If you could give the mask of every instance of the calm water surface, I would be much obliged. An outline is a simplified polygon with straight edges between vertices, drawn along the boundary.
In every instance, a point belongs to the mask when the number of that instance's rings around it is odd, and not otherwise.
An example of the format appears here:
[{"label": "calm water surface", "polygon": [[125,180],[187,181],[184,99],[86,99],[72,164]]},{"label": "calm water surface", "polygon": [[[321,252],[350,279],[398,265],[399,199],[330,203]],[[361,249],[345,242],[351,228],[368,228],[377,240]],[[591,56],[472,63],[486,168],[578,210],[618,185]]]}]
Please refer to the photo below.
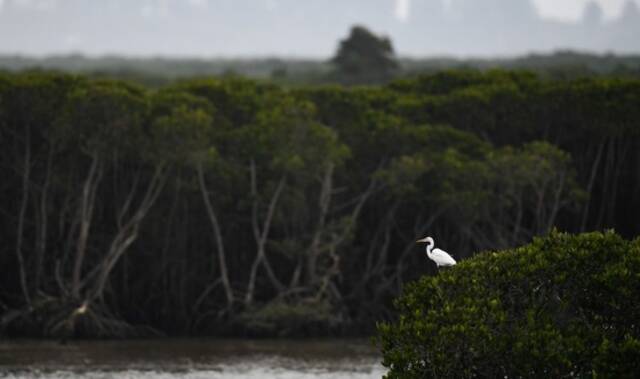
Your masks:
[{"label": "calm water surface", "polygon": [[379,356],[368,340],[315,340],[311,341],[291,340],[201,340],[88,341],[72,342],[64,346],[52,341],[24,341],[0,342],[0,378],[37,378],[74,379],[79,378],[102,379],[112,378],[139,379],[181,378],[188,379],[234,379],[238,378],[289,379],[319,378],[324,379],[358,379],[381,378],[384,373]]}]

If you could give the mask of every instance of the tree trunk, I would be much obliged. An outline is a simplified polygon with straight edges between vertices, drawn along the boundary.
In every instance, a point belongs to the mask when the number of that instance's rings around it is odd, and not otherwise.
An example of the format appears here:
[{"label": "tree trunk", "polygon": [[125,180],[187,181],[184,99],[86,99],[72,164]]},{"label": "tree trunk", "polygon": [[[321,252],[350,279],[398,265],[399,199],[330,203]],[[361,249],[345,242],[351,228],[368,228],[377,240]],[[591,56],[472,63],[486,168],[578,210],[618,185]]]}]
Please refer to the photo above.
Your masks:
[{"label": "tree trunk", "polygon": [[31,167],[31,142],[29,125],[27,127],[26,131],[25,146],[24,166],[22,171],[23,175],[22,179],[22,196],[19,213],[17,229],[15,252],[18,263],[20,284],[26,304],[29,306],[31,305],[31,300],[27,284],[26,272],[23,251],[23,239],[25,219],[29,198]]},{"label": "tree trunk", "polygon": [[218,218],[210,199],[206,185],[202,164],[200,161],[197,166],[198,176],[200,191],[202,195],[211,224],[215,239],[217,250],[217,258],[220,269],[220,277],[225,293],[227,301],[227,305],[230,310],[233,307],[234,297],[232,288],[229,279],[223,238]]},{"label": "tree trunk", "polygon": [[76,247],[76,252],[72,280],[72,288],[71,293],[75,300],[79,300],[80,296],[82,269],[87,246],[92,217],[95,205],[95,198],[97,187],[102,175],[102,165],[99,156],[94,154],[88,175],[83,186],[82,195],[79,218],[80,218],[80,229]]},{"label": "tree trunk", "polygon": [[39,231],[36,240],[36,256],[34,284],[34,289],[37,291],[40,287],[41,279],[43,271],[43,264],[47,241],[48,225],[48,196],[53,160],[53,147],[50,145],[47,160],[45,177],[41,192],[39,208],[40,217],[39,224]]},{"label": "tree trunk", "polygon": [[562,204],[562,195],[565,186],[567,173],[563,171],[560,173],[561,177],[560,178],[560,182],[557,186],[554,194],[552,207],[551,208],[551,212],[548,217],[546,230],[545,233],[548,233],[553,227],[559,211]]},{"label": "tree trunk", "polygon": [[599,145],[594,162],[591,168],[591,171],[587,187],[587,199],[582,216],[580,227],[580,232],[585,232],[588,220],[589,210],[593,196],[593,189],[595,182],[595,180],[598,170],[602,156],[603,151],[607,141],[602,141]]},{"label": "tree trunk", "polygon": [[603,168],[604,175],[601,180],[602,186],[600,202],[600,208],[598,212],[597,219],[595,227],[599,229],[604,226],[604,220],[610,200],[608,196],[610,195],[611,179],[615,164],[615,149],[614,138],[611,138],[608,142],[607,152],[605,160],[605,165]]},{"label": "tree trunk", "polygon": [[[156,169],[143,198],[137,210],[131,215],[129,219],[120,226],[118,232],[111,242],[108,252],[98,267],[97,278],[91,292],[87,298],[88,302],[91,302],[97,298],[102,298],[105,286],[113,269],[118,261],[136,239],[137,239],[140,226],[145,217],[163,189],[166,178],[166,173],[164,165],[159,165]],[[120,211],[121,218],[127,213],[123,210],[131,205],[128,200]]]},{"label": "tree trunk", "polygon": [[319,212],[318,221],[309,247],[307,251],[307,262],[306,266],[307,274],[307,285],[313,285],[318,281],[316,267],[318,259],[321,253],[320,247],[322,236],[325,231],[326,219],[330,205],[333,188],[333,178],[334,166],[333,164],[329,164],[325,172],[320,192],[318,204]]},{"label": "tree trunk", "polygon": [[276,277],[269,262],[266,257],[266,253],[265,248],[271,226],[272,221],[278,201],[285,186],[286,181],[285,175],[281,176],[275,191],[271,198],[267,212],[261,230],[259,224],[257,183],[255,162],[252,160],[250,165],[251,185],[251,193],[253,201],[252,210],[252,227],[257,249],[257,253],[251,268],[249,280],[245,297],[245,305],[250,306],[253,301],[255,290],[255,284],[257,276],[257,271],[260,264],[264,266],[266,272],[274,288],[279,292],[283,292],[285,288]]}]

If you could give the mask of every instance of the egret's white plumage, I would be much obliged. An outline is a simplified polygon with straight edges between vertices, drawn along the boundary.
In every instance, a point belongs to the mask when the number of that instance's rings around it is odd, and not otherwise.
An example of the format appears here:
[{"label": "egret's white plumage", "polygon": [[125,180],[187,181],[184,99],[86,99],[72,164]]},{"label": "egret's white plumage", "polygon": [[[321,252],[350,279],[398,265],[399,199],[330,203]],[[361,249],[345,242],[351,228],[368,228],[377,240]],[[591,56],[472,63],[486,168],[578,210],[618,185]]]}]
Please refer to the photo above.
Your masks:
[{"label": "egret's white plumage", "polygon": [[433,237],[427,237],[417,241],[417,243],[427,243],[426,252],[428,257],[435,262],[438,268],[441,266],[452,266],[457,263],[449,254],[442,250],[437,248],[433,249],[435,243]]}]

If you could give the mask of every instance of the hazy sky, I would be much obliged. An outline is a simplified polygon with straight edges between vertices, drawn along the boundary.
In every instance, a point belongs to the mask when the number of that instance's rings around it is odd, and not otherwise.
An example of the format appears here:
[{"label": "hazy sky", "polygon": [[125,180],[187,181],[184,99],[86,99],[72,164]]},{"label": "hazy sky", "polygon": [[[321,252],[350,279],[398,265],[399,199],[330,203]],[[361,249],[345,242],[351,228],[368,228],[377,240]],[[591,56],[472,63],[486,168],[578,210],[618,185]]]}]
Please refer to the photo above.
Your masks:
[{"label": "hazy sky", "polygon": [[[574,21],[580,18],[583,8],[590,0],[533,0],[538,9],[540,15],[546,18],[550,18],[570,21]],[[601,6],[607,18],[612,18],[618,15],[625,1],[626,0],[596,0]]]},{"label": "hazy sky", "polygon": [[[566,48],[602,51],[639,51],[640,47],[636,33],[640,28],[615,34],[590,34],[576,26],[589,0],[530,0],[536,10],[523,0],[403,0],[0,0],[0,54],[48,55],[76,52],[91,55],[116,54],[139,56],[157,55],[176,56],[251,56],[328,57],[334,52],[338,41],[343,38],[352,24],[364,24],[375,32],[390,35],[398,52],[403,55],[509,55]],[[596,0],[602,8],[606,20],[616,18],[626,0]],[[544,30],[534,28],[531,19],[536,17],[536,11],[542,18],[568,22],[574,25],[549,23]],[[410,15],[412,1],[417,8],[416,15]],[[461,2],[464,21],[457,18]],[[456,5],[448,13],[446,4]]]},{"label": "hazy sky", "polygon": [[[532,0],[540,15],[545,18],[566,21],[575,21],[579,20],[582,14],[584,7],[590,0]],[[614,18],[618,15],[625,1],[626,0],[596,0],[602,8],[607,18]],[[408,15],[410,0],[396,0],[396,14],[400,19],[404,18]],[[444,0],[445,4],[449,1]]]},{"label": "hazy sky", "polygon": [[[570,21],[578,20],[581,15],[583,8],[590,0],[533,0],[541,16],[548,18]],[[602,7],[607,17],[611,18],[616,16],[619,12],[625,0],[596,0]],[[42,9],[53,6],[66,0],[13,0],[14,2],[19,3],[25,6],[30,6]],[[396,14],[400,17],[406,16],[408,9],[408,5],[411,0],[395,0],[397,4],[396,9]],[[202,5],[206,4],[207,0],[184,0],[196,5]],[[4,3],[12,0],[0,0],[0,12]],[[272,0],[275,4],[278,0]],[[95,0],[98,1],[109,1],[107,0]],[[443,0],[445,3],[449,0]]]}]

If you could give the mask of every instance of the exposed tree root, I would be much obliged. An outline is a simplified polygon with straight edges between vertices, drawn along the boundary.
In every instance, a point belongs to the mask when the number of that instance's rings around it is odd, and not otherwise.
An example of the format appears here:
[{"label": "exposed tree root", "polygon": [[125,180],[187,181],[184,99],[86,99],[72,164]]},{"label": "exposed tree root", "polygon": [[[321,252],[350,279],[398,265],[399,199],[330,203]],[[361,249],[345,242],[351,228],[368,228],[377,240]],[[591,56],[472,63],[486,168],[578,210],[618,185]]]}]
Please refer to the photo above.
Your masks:
[{"label": "exposed tree root", "polygon": [[146,326],[138,326],[132,325],[112,313],[104,306],[96,303],[90,304],[86,301],[79,304],[68,299],[49,297],[42,297],[33,302],[32,306],[17,310],[9,310],[0,316],[0,331],[7,329],[27,329],[30,334],[44,337],[57,338],[64,340],[72,338],[115,338],[152,337],[162,335],[158,331]]}]

